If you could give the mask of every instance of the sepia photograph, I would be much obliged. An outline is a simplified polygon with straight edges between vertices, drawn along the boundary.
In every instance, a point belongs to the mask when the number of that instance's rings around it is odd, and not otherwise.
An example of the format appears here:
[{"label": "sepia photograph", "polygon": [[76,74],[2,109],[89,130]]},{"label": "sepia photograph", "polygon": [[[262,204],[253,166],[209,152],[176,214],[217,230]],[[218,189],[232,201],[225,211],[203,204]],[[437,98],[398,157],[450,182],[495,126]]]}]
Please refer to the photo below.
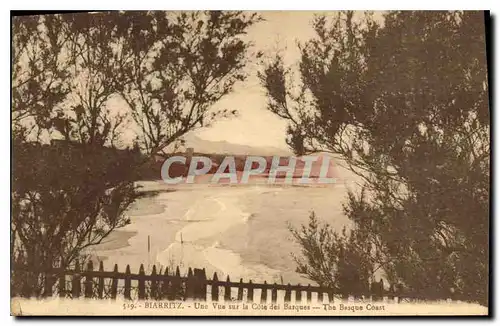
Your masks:
[{"label": "sepia photograph", "polygon": [[490,163],[490,13],[486,11],[155,11],[11,12],[11,123],[10,314],[16,316],[424,316],[487,316],[491,314],[490,209],[491,168]]}]

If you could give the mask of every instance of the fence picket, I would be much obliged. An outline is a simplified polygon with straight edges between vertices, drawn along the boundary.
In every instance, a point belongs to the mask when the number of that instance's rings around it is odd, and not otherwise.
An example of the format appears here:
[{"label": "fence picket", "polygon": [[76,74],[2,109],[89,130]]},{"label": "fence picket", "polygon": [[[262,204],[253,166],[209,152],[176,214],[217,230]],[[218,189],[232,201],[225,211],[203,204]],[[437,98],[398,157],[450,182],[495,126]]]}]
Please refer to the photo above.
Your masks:
[{"label": "fence picket", "polygon": [[158,290],[158,281],[156,278],[157,274],[156,267],[154,264],[153,267],[151,274],[152,277],[151,282],[151,290],[150,288],[151,295],[150,299],[159,299]]},{"label": "fence picket", "polygon": [[126,300],[131,300],[131,280],[130,276],[131,272],[130,269],[130,265],[127,265],[126,267],[124,283],[124,296]]},{"label": "fence picket", "polygon": [[[115,300],[117,296],[118,279],[117,278],[113,278],[112,280],[111,289],[111,299]],[[118,266],[119,265],[115,264],[113,272],[116,274],[118,274]]]},{"label": "fence picket", "polygon": [[306,295],[307,303],[310,304],[312,300],[312,295],[311,286],[309,283],[308,286],[306,290]]},{"label": "fence picket", "polygon": [[267,303],[267,283],[265,280],[262,289],[261,287],[262,291],[261,294],[261,298],[260,303],[265,303],[263,304]]},{"label": "fence picket", "polygon": [[[97,292],[98,294],[98,298],[101,299],[103,298],[104,288],[104,277],[100,276],[98,279],[98,288]],[[104,270],[103,261],[100,261],[99,268],[99,272],[104,272]]]},{"label": "fence picket", "polygon": [[176,300],[181,290],[181,281],[180,270],[178,266],[177,266],[175,274],[171,280],[171,285],[169,289],[170,291],[168,298],[170,300]]},{"label": "fence picket", "polygon": [[248,285],[247,300],[248,302],[253,303],[254,301],[254,288],[253,284],[251,280],[250,279]]},{"label": "fence picket", "polygon": [[287,285],[287,288],[285,292],[284,301],[286,302],[290,302],[291,300],[291,286],[289,282]]},{"label": "fence picket", "polygon": [[328,299],[329,303],[333,303],[334,301],[334,293],[332,291],[328,291],[327,293],[328,295]]},{"label": "fence picket", "polygon": [[93,270],[93,263],[90,259],[87,265],[87,272],[91,272],[85,275],[84,294],[86,299],[87,298],[92,298],[93,294],[93,276],[92,278],[91,273]]},{"label": "fence picket", "polygon": [[[34,271],[23,265],[14,266],[15,272],[38,275],[42,281],[43,291],[41,295],[50,294],[49,285],[55,283],[58,290],[58,296],[62,298],[69,294],[73,298],[79,298],[83,294],[85,298],[97,298],[102,299],[106,297],[116,300],[118,291],[118,283],[123,279],[123,298],[131,301],[132,280],[137,281],[137,299],[167,300],[190,299],[207,301],[207,285],[211,290],[211,299],[214,303],[219,301],[220,287],[224,288],[223,300],[228,302],[234,299],[239,301],[267,303],[268,295],[268,290],[271,290],[271,302],[275,304],[278,300],[278,291],[284,291],[284,302],[292,302],[292,291],[295,295],[295,302],[298,304],[302,303],[304,290],[307,303],[313,302],[312,293],[316,291],[317,297],[314,301],[320,304],[324,302],[333,303],[335,294],[343,299],[348,298],[360,299],[377,302],[382,300],[395,303],[420,299],[409,295],[401,285],[391,285],[388,290],[384,290],[384,283],[383,279],[369,283],[365,291],[356,291],[350,294],[346,291],[339,293],[330,288],[307,285],[308,286],[285,284],[269,284],[265,281],[261,284],[254,284],[251,279],[246,284],[242,278],[238,282],[231,282],[229,274],[224,281],[219,280],[216,272],[211,279],[207,279],[205,269],[189,268],[186,276],[182,277],[178,265],[175,271],[175,275],[170,275],[167,267],[162,275],[162,267],[158,273],[157,267],[153,264],[151,274],[146,274],[142,263],[137,274],[132,274],[128,264],[124,273],[119,273],[117,263],[112,271],[105,271],[102,260],[97,271],[93,269],[93,262],[89,261],[86,268],[81,267],[80,262],[76,259],[74,269],[55,268],[51,270]],[[12,290],[27,298],[35,292],[24,284],[21,289]],[[106,292],[105,279],[110,279],[111,285],[110,292]],[[259,302],[255,297],[255,289],[261,289]],[[233,299],[232,292],[234,287],[238,294]],[[67,276],[70,280],[70,289],[66,283]],[[58,281],[48,282],[51,278]]]},{"label": "fence picket", "polygon": [[211,292],[211,297],[212,301],[217,302],[218,302],[219,298],[219,290],[217,273],[215,271],[212,279]]},{"label": "fence picket", "polygon": [[295,291],[295,299],[297,304],[301,304],[302,300],[302,291],[300,287],[301,286],[299,282],[298,287]]},{"label": "fence picket", "polygon": [[191,267],[188,270],[188,274],[186,284],[186,288],[185,299],[194,299],[194,293],[195,281]]},{"label": "fence picket", "polygon": [[59,296],[60,298],[64,298],[66,295],[66,276],[64,272],[63,272],[59,275],[58,284],[58,288]]},{"label": "fence picket", "polygon": [[318,301],[319,303],[323,303],[325,298],[325,294],[323,289],[321,289],[318,293]]},{"label": "fence picket", "polygon": [[138,290],[138,296],[139,300],[143,300],[146,298],[145,291],[145,277],[144,279],[145,273],[143,264],[141,264],[139,270]]},{"label": "fence picket", "polygon": [[224,301],[231,301],[231,286],[229,285],[230,281],[229,275],[228,274],[226,281],[226,286],[224,288]]},{"label": "fence picket", "polygon": [[168,266],[165,270],[163,279],[161,282],[161,286],[160,293],[161,291],[160,298],[160,299],[164,299],[169,297],[170,283],[169,271]]},{"label": "fence picket", "polygon": [[77,260],[76,259],[75,266],[75,274],[73,274],[72,283],[72,298],[79,298],[81,293],[81,278],[79,261]]},{"label": "fence picket", "polygon": [[240,301],[244,300],[243,299],[243,280],[244,279],[240,278],[240,284],[238,288],[237,300]]},{"label": "fence picket", "polygon": [[204,267],[199,274],[200,278],[200,299],[204,300],[205,302],[207,299],[207,282],[206,271]]},{"label": "fence picket", "polygon": [[206,288],[207,284],[206,275],[205,269],[196,269],[196,267],[193,271],[192,283],[193,291],[193,296],[195,300],[199,300],[206,301],[207,293]]}]

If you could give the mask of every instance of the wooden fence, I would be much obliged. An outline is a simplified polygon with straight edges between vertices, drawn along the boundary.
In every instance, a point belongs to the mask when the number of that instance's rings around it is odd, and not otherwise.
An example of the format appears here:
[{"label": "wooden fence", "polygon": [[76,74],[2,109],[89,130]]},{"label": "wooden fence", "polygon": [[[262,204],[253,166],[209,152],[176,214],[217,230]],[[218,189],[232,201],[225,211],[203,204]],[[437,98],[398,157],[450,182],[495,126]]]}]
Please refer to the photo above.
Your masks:
[{"label": "wooden fence", "polygon": [[[187,276],[181,276],[179,266],[174,272],[167,268],[163,271],[158,271],[154,265],[151,272],[146,274],[142,264],[137,274],[131,273],[130,266],[126,267],[125,272],[119,272],[117,264],[112,271],[105,271],[102,261],[96,271],[91,260],[85,268],[81,268],[78,261],[73,269],[67,270],[56,269],[35,272],[16,267],[16,273],[26,273],[27,279],[35,277],[38,283],[44,288],[42,292],[44,297],[58,296],[64,298],[81,298],[110,299],[123,298],[127,300],[193,300],[217,302],[222,301],[242,301],[260,303],[269,303],[283,302],[332,303],[334,298],[343,299],[350,298],[377,301],[395,302],[421,300],[415,296],[410,297],[394,290],[390,291],[384,290],[383,280],[370,284],[368,293],[358,293],[354,295],[339,294],[332,289],[326,287],[268,283],[254,283],[250,280],[244,283],[242,278],[239,282],[231,281],[229,275],[225,280],[219,280],[216,272],[211,279],[207,279],[205,269],[188,269]],[[22,287],[13,290],[12,296],[18,295],[25,297],[33,297],[33,292],[28,283]]]}]

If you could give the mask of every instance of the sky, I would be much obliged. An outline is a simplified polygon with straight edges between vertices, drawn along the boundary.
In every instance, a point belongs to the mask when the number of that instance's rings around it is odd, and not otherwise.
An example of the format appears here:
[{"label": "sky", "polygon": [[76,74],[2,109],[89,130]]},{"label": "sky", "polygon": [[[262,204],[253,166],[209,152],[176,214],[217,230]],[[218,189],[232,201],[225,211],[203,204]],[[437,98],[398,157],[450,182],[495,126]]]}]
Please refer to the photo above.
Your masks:
[{"label": "sky", "polygon": [[[208,140],[224,140],[235,143],[253,146],[269,146],[287,149],[285,141],[286,133],[286,122],[265,109],[267,100],[264,90],[260,85],[257,76],[257,71],[259,67],[255,64],[251,64],[249,68],[249,76],[246,81],[240,83],[235,87],[234,92],[221,100],[215,107],[221,109],[238,109],[238,116],[225,121],[220,121],[205,129],[196,131],[198,137]],[[274,11],[272,12],[261,12],[262,17],[266,20],[251,27],[248,33],[248,37],[254,44],[254,51],[262,51],[265,55],[271,55],[277,51],[283,53],[286,65],[298,62],[300,55],[295,41],[305,41],[315,35],[311,25],[315,12],[307,11]]]},{"label": "sky", "polygon": [[[236,84],[232,92],[222,99],[210,109],[215,110],[237,110],[238,116],[215,122],[209,127],[196,130],[192,133],[202,139],[213,141],[225,141],[242,145],[288,149],[285,141],[286,137],[286,122],[267,110],[267,99],[264,88],[260,84],[256,73],[263,67],[258,65],[258,59],[250,56],[249,65],[245,68],[249,78]],[[254,44],[251,53],[263,52],[264,57],[271,57],[278,52],[282,55],[286,66],[297,66],[300,59],[300,53],[296,42],[306,42],[315,36],[312,24],[315,14],[330,14],[334,12],[306,11],[262,11],[258,12],[264,20],[250,27],[247,34],[244,38]],[[131,120],[120,138],[121,146],[130,146],[137,134],[138,128]],[[114,113],[126,112],[127,105],[121,98],[112,98],[108,103],[109,107]],[[47,141],[52,137],[57,139],[59,135],[46,135]]]},{"label": "sky", "polygon": [[[239,111],[239,116],[226,121],[221,121],[206,129],[195,132],[200,138],[217,141],[222,140],[235,143],[253,146],[270,146],[284,149],[288,148],[285,141],[286,135],[286,122],[266,110],[267,99],[263,88],[259,83],[257,76],[258,66],[254,63],[250,68],[250,75],[248,79],[236,86],[234,92],[219,102],[215,107],[219,109],[235,109]],[[296,42],[304,42],[314,37],[315,33],[312,26],[312,21],[317,14],[325,14],[325,11],[265,11],[260,13],[265,20],[251,27],[248,33],[248,37],[255,45],[254,51],[262,51],[266,55],[271,56],[277,52],[283,54],[285,66],[297,65],[300,59],[300,53]],[[382,12],[374,12],[372,17],[382,23]],[[354,19],[362,17],[363,12],[355,12]],[[330,11],[327,15],[334,13]]]}]

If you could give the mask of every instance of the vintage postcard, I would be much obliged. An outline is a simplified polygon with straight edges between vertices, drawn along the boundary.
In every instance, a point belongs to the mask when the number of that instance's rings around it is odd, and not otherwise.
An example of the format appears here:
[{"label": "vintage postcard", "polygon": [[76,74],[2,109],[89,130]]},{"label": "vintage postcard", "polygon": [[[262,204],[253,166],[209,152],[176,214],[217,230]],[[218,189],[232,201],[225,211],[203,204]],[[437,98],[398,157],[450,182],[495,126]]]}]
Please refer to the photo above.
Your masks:
[{"label": "vintage postcard", "polygon": [[12,16],[12,86],[11,127],[12,132],[11,249],[11,314],[16,316],[49,315],[232,316],[330,316],[489,315],[490,114],[487,60],[489,13],[478,11],[261,11],[114,11]]}]

